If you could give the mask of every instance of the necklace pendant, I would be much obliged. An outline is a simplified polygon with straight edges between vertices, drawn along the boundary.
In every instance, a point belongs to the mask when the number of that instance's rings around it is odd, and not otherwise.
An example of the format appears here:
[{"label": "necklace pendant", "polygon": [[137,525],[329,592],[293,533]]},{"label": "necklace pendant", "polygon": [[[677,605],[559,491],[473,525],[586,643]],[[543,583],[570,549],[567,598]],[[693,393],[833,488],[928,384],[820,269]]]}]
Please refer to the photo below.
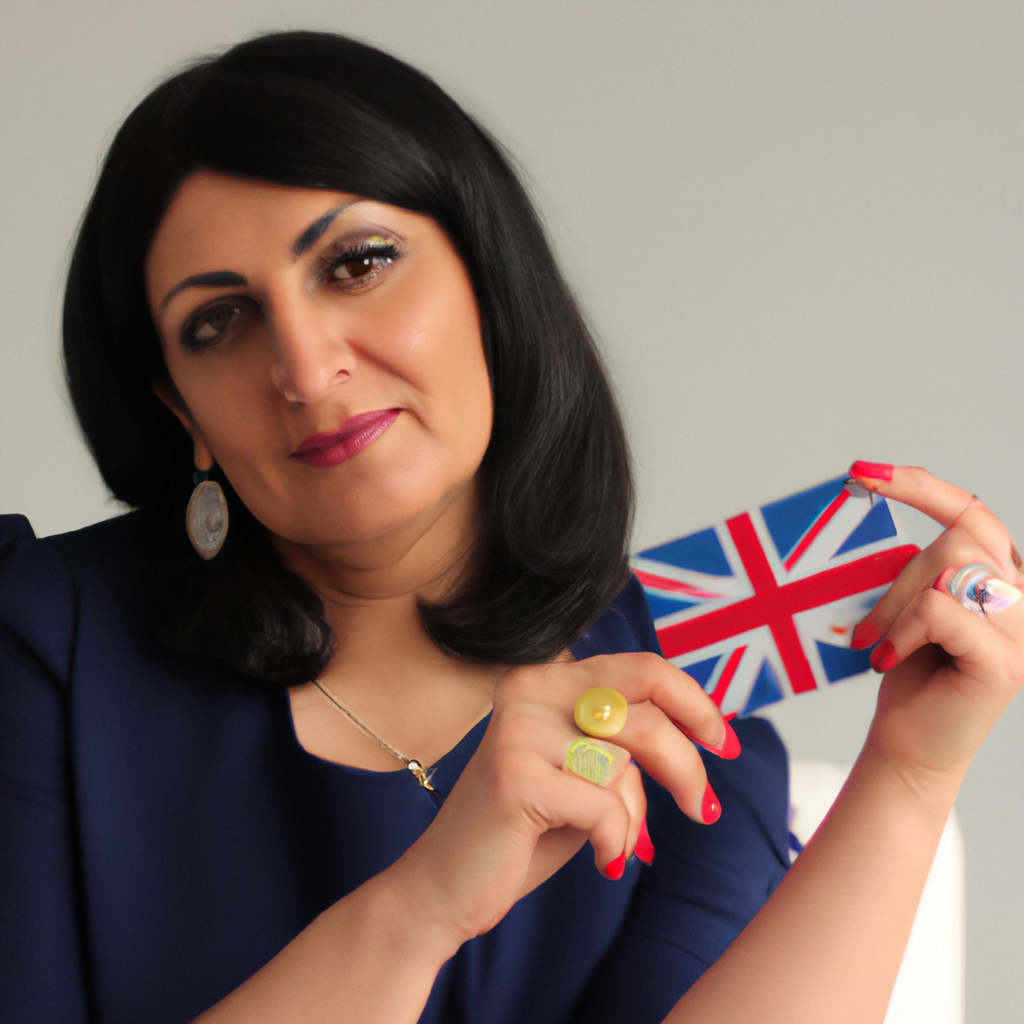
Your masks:
[{"label": "necklace pendant", "polygon": [[437,792],[430,782],[430,771],[426,769],[416,760],[410,759],[405,765],[423,788],[431,792]]}]

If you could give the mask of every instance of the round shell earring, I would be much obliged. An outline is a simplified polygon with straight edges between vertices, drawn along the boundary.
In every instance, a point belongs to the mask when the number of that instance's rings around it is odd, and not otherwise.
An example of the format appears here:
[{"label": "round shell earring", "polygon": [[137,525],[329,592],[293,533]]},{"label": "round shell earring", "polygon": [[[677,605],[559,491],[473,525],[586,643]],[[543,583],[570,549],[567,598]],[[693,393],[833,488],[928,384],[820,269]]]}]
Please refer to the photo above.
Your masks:
[{"label": "round shell earring", "polygon": [[209,480],[207,471],[196,470],[194,474],[195,487],[188,504],[186,515],[186,532],[197,553],[206,560],[212,559],[220,550],[227,535],[228,523],[228,507],[223,490],[216,481]]}]

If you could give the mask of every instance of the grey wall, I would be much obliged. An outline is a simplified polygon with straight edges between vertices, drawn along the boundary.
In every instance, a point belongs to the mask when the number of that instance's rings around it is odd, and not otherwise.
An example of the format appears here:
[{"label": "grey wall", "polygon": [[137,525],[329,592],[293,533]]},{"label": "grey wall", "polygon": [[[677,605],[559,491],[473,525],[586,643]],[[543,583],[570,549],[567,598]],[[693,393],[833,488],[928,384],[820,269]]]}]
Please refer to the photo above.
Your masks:
[{"label": "grey wall", "polygon": [[[567,269],[604,344],[632,430],[642,499],[637,544],[650,544],[841,472],[853,458],[922,464],[982,495],[1024,537],[1024,480],[1018,455],[1024,427],[1021,381],[1024,123],[1024,4],[947,2],[612,3],[292,0],[4,0],[0,7],[0,227],[0,511],[25,511],[42,534],[75,528],[114,512],[67,415],[56,353],[61,266],[104,144],[131,102],[180,59],[273,27],[320,27],[346,31],[385,46],[433,74],[501,137],[521,160]],[[1024,1020],[1024,878],[1018,868],[1024,839],[1024,703],[1005,716],[979,756],[959,802],[968,859],[968,1022],[994,1024]],[[875,684],[869,680],[801,698],[775,714],[795,755],[852,760],[870,716]]]}]

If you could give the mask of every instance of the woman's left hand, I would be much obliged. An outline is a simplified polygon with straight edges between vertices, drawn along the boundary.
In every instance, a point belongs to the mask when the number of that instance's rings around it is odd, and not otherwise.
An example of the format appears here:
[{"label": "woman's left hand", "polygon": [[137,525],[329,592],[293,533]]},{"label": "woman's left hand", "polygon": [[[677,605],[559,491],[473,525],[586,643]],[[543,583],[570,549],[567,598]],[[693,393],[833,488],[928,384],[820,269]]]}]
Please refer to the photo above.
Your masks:
[{"label": "woman's left hand", "polygon": [[[1024,678],[1024,576],[1020,571],[1021,559],[1005,527],[978,498],[920,468],[853,463],[850,476],[870,491],[917,508],[945,527],[944,533],[912,560],[854,633],[853,647],[865,647],[877,642],[871,665],[885,674],[869,742],[902,768],[915,772],[961,774]],[[987,604],[985,615],[976,614],[951,594],[946,584],[962,568],[975,563],[992,567],[1002,597]]]}]

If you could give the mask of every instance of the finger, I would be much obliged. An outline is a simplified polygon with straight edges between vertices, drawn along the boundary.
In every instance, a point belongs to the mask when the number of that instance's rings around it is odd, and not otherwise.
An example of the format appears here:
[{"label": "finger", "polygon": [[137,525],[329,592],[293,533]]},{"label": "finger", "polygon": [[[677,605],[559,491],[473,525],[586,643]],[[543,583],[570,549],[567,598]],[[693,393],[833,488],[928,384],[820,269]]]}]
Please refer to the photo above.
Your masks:
[{"label": "finger", "polygon": [[894,499],[917,509],[945,527],[951,525],[971,504],[984,509],[984,505],[978,498],[962,488],[937,478],[923,468],[855,461],[851,466],[849,472],[852,479],[865,488],[884,497]]},{"label": "finger", "polygon": [[[648,652],[594,657],[578,663],[576,667],[588,677],[588,688],[599,685],[608,686],[621,692],[630,705],[631,716],[636,706],[650,701],[693,740],[720,756],[735,757],[740,751],[738,740],[716,705],[696,681],[660,656]],[[626,730],[630,726],[627,716]]]},{"label": "finger", "polygon": [[586,736],[575,731],[558,714],[544,714],[544,706],[535,704],[524,707],[520,713],[514,715],[505,710],[501,741],[503,748],[515,751],[530,751],[537,754],[552,767],[573,775],[590,784],[602,788],[614,788],[630,766],[631,754],[629,750],[610,741]]},{"label": "finger", "polygon": [[[637,850],[637,844],[645,817],[647,804],[640,769],[632,762],[613,787],[618,793],[629,815],[629,824],[624,851],[626,860],[633,856],[634,852],[643,853]],[[649,862],[649,858],[644,857],[645,861]]]},{"label": "finger", "polygon": [[[1020,671],[1021,656],[1017,648],[1018,638],[1024,629],[1024,604],[1021,592],[1004,582],[1003,602],[993,601],[989,606],[991,610],[984,615],[974,614],[947,590],[947,583],[959,572],[957,567],[945,570],[936,581],[935,586],[917,597],[901,614],[873,653],[871,661],[876,671],[888,672],[904,661],[910,654],[929,643],[938,644],[950,656],[956,660],[961,671],[974,677],[999,681],[1003,676],[1016,677]],[[1004,672],[1004,665],[1010,666],[1010,672]]]},{"label": "finger", "polygon": [[631,827],[631,813],[619,789],[599,787],[566,772],[552,772],[550,782],[547,786],[545,818],[552,818],[557,826],[568,825],[586,834],[594,849],[595,863],[601,873],[614,880],[622,877]]},{"label": "finger", "polygon": [[[620,778],[610,789],[620,800],[627,813],[628,825],[617,865],[615,857],[598,862],[598,869],[614,880],[620,877],[629,858],[634,852],[646,863],[650,863],[653,856],[653,849],[648,840],[645,846],[640,840],[645,833],[646,796],[644,792],[641,774],[635,765],[630,765]],[[589,838],[587,832],[570,824],[563,824],[548,829],[539,837],[521,893],[525,895],[563,866]]]},{"label": "finger", "polygon": [[985,618],[1007,610],[1020,601],[1024,594],[1019,587],[1004,581],[990,566],[976,563],[964,566],[958,570],[951,567],[944,571],[936,581],[934,587],[940,592],[944,589],[965,608]]},{"label": "finger", "polygon": [[970,508],[930,546],[912,559],[866,617],[854,630],[851,642],[852,648],[865,648],[875,643],[885,634],[901,612],[917,595],[930,587],[938,574],[945,566],[981,562],[993,566],[1002,577],[1016,584],[1024,582],[1011,558],[1013,546],[1002,524],[988,510]]},{"label": "finger", "polygon": [[[507,732],[508,740],[529,745],[554,767],[559,767],[591,783],[629,793],[629,783],[621,781],[623,776],[637,769],[629,763],[631,757],[672,794],[682,812],[699,823],[711,823],[719,817],[720,810],[716,795],[710,790],[703,763],[696,749],[658,707],[650,702],[632,705],[625,726],[613,742],[580,735],[555,716],[542,718],[525,713]],[[635,815],[628,844],[631,851],[639,832],[643,808]]]},{"label": "finger", "polygon": [[[635,759],[651,777],[669,791],[684,814],[699,823],[710,823],[719,816],[710,812],[708,795],[709,785],[702,760],[695,747],[655,704],[647,703],[632,706],[626,726],[616,739],[631,750]],[[712,792],[710,800],[717,804],[717,799]]]}]

